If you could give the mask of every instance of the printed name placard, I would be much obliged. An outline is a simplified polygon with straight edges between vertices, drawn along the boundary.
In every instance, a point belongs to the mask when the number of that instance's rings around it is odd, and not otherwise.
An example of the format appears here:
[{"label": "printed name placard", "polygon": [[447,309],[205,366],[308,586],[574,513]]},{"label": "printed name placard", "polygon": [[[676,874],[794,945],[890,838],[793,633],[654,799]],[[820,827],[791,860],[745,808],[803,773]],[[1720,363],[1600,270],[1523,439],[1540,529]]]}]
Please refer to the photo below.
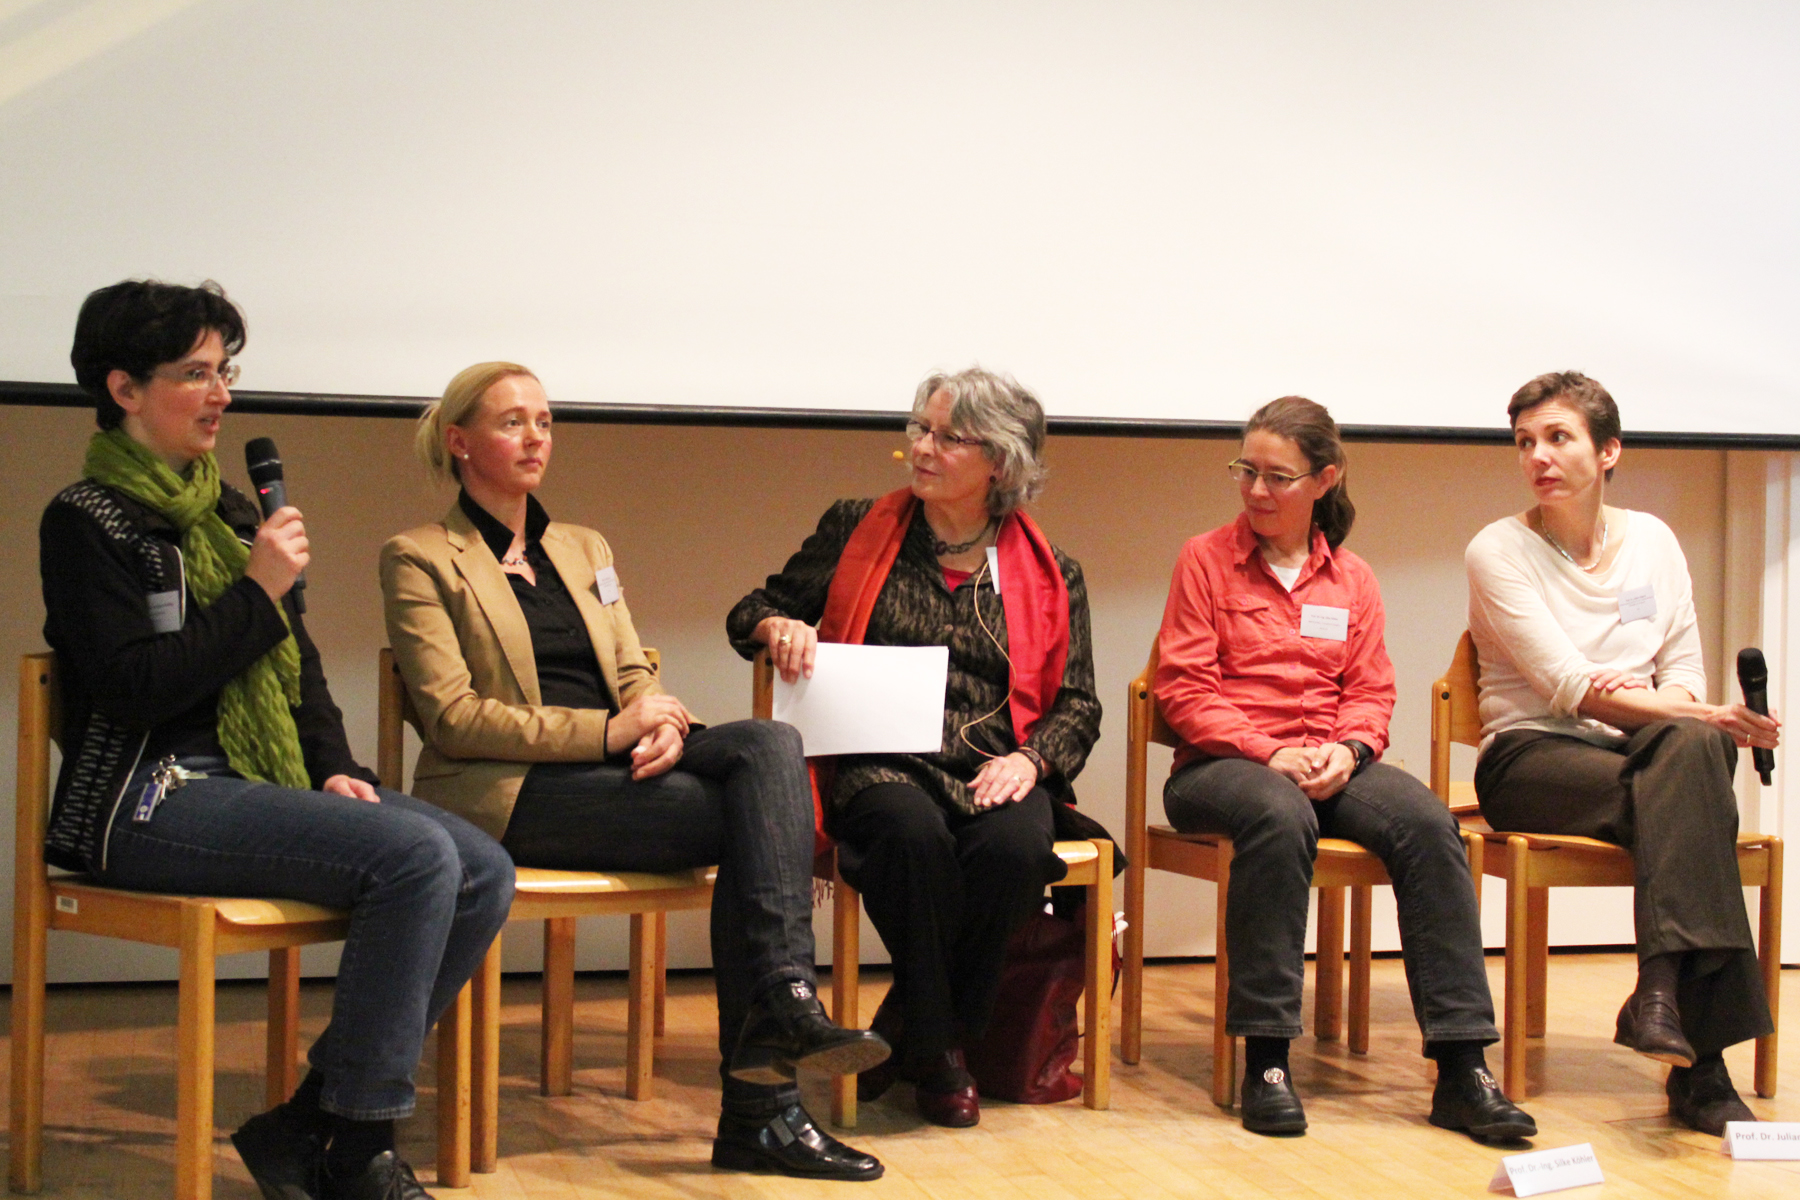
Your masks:
[{"label": "printed name placard", "polygon": [[1590,1142],[1560,1148],[1506,1156],[1501,1159],[1488,1190],[1521,1198],[1605,1182]]},{"label": "printed name placard", "polygon": [[1727,1123],[1721,1149],[1735,1160],[1800,1160],[1800,1122],[1749,1122],[1735,1121]]}]

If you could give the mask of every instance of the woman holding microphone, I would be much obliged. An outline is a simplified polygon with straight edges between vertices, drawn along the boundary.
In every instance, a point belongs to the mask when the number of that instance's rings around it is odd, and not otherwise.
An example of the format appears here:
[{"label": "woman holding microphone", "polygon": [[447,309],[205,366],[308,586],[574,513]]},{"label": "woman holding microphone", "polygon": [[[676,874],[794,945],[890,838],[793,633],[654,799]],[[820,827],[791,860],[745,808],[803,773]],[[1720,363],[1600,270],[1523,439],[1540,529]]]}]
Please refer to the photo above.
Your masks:
[{"label": "woman holding microphone", "polygon": [[1672,1118],[1716,1136],[1727,1122],[1755,1119],[1732,1085],[1721,1053],[1725,1047],[1770,1032],[1772,1024],[1742,897],[1735,847],[1739,815],[1732,783],[1738,746],[1775,747],[1780,723],[1737,704],[1709,705],[1692,589],[1683,552],[1667,525],[1652,515],[1606,505],[1604,492],[1622,453],[1619,410],[1604,386],[1577,372],[1556,372],[1534,378],[1515,393],[1507,407],[1520,467],[1535,504],[1484,528],[1465,550],[1470,589],[1469,627],[1479,655],[1482,742],[1474,781],[1483,813],[1496,829],[1589,836],[1633,850],[1638,982],[1618,1014],[1615,1041],[1673,1067],[1665,1083]]}]

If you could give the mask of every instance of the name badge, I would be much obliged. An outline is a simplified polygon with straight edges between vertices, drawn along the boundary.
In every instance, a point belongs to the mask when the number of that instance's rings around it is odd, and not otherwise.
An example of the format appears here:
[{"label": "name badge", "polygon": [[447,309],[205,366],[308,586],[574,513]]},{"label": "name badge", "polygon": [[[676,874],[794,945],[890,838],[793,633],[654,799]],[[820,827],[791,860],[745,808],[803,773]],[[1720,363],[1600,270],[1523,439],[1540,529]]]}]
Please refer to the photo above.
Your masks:
[{"label": "name badge", "polygon": [[182,625],[181,614],[181,595],[178,589],[148,594],[148,609],[154,631],[158,633],[167,633],[179,631]]},{"label": "name badge", "polygon": [[998,552],[996,546],[990,546],[986,548],[986,553],[992,586],[995,595],[999,595],[1001,591]]},{"label": "name badge", "polygon": [[1302,606],[1300,629],[1301,636],[1342,642],[1347,640],[1348,628],[1348,608],[1307,604]]},{"label": "name badge", "polygon": [[602,604],[609,605],[620,600],[622,593],[618,577],[615,570],[611,565],[596,570],[595,576],[598,595]]},{"label": "name badge", "polygon": [[1657,611],[1653,587],[1649,584],[1640,587],[1624,589],[1619,594],[1618,601],[1621,623],[1627,623],[1655,618]]},{"label": "name badge", "polygon": [[1800,1122],[1751,1122],[1733,1121],[1727,1123],[1721,1149],[1737,1160],[1800,1160]]}]

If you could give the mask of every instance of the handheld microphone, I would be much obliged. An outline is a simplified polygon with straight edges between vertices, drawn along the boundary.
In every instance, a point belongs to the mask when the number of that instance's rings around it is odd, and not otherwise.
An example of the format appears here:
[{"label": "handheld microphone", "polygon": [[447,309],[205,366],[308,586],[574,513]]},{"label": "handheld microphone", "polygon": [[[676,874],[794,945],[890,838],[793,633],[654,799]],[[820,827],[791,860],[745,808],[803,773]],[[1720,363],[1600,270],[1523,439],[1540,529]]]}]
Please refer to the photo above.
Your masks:
[{"label": "handheld microphone", "polygon": [[[265,520],[287,504],[283,465],[272,438],[262,437],[246,443],[245,450],[246,466]],[[304,592],[305,584],[304,573],[296,577],[292,590],[296,611],[302,613],[306,611]]]},{"label": "handheld microphone", "polygon": [[[1765,658],[1760,649],[1752,647],[1740,650],[1737,659],[1737,672],[1746,707],[1760,715],[1768,716],[1767,683],[1768,678]],[[1771,785],[1774,757],[1772,750],[1759,747],[1752,750],[1753,764],[1763,785]]]}]

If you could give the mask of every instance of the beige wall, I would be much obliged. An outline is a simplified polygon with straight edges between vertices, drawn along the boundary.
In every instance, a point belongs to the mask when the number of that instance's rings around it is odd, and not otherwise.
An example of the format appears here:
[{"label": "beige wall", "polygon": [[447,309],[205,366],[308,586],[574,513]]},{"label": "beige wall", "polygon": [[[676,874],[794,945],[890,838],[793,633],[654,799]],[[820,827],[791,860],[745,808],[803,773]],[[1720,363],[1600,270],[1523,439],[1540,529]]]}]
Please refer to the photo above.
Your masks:
[{"label": "beige wall", "polygon": [[[558,428],[555,463],[542,497],[555,518],[597,527],[612,540],[627,593],[645,641],[662,649],[668,685],[710,721],[748,716],[748,671],[724,643],[721,620],[734,599],[784,560],[834,497],[877,494],[900,484],[895,434],[565,425]],[[1052,539],[1084,564],[1091,592],[1099,689],[1109,711],[1101,740],[1078,786],[1084,806],[1122,837],[1123,729],[1119,714],[1126,682],[1141,668],[1159,620],[1172,560],[1184,538],[1232,518],[1237,498],[1222,469],[1235,446],[1230,442],[1070,438],[1052,443],[1052,483],[1035,512]],[[222,455],[228,478],[242,479],[240,446],[250,437],[271,435],[281,446],[293,495],[307,516],[315,557],[309,576],[309,619],[359,756],[374,760],[374,655],[384,640],[374,562],[388,534],[439,515],[450,496],[430,490],[409,457],[410,423],[394,420],[233,415]],[[1370,561],[1382,581],[1400,690],[1390,753],[1422,776],[1428,759],[1427,691],[1464,624],[1463,545],[1480,526],[1525,504],[1511,453],[1505,447],[1354,445],[1350,480],[1361,517],[1348,545]],[[86,410],[0,407],[0,553],[0,604],[9,654],[42,648],[42,608],[36,573],[36,523],[45,501],[77,474],[91,418]],[[1724,517],[1724,455],[1720,452],[1629,450],[1612,493],[1618,503],[1651,510],[1672,524],[1689,557],[1710,673],[1717,690]],[[1165,876],[1153,880],[1147,930],[1152,954],[1211,953],[1212,888]],[[52,979],[173,977],[173,955],[126,951],[60,935],[52,946]],[[1629,900],[1616,894],[1563,891],[1553,913],[1553,937],[1566,942],[1629,942]],[[583,967],[623,965],[623,921],[584,927]],[[676,964],[705,962],[704,918],[686,913],[674,921]],[[509,945],[508,968],[524,969],[536,961],[535,936],[522,926]],[[0,693],[0,728],[15,729],[11,684]],[[1378,907],[1377,947],[1393,945],[1388,906]],[[0,755],[0,788],[11,794],[12,755]],[[1489,943],[1499,944],[1499,904],[1488,904]],[[1166,771],[1166,751],[1152,762],[1153,782]],[[309,959],[309,969],[329,970],[329,953]]]}]

